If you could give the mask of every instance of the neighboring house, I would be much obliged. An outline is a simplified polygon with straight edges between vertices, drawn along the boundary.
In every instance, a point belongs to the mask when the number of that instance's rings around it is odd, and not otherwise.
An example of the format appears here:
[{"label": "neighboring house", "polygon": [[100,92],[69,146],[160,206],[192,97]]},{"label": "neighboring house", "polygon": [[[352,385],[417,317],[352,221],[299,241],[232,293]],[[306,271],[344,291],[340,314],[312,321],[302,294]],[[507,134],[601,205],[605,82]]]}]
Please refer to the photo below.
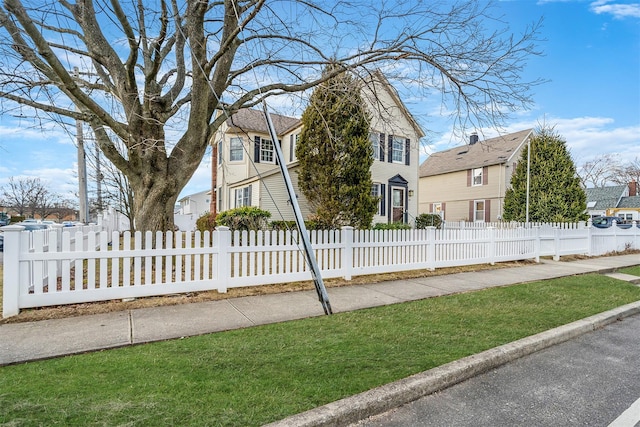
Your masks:
[{"label": "neighboring house", "polygon": [[211,194],[210,189],[193,194],[185,196],[178,201],[174,215],[174,223],[177,228],[184,231],[189,231],[195,229],[197,219],[205,213],[209,211]]},{"label": "neighboring house", "polygon": [[194,215],[198,217],[209,211],[210,201],[210,190],[206,190],[194,194],[188,195],[178,200],[178,208],[175,214],[184,215]]},{"label": "neighboring house", "polygon": [[633,181],[626,185],[621,185],[597,188],[587,188],[585,191],[587,198],[587,213],[592,217],[603,215],[604,216],[616,216],[628,221],[640,221],[640,195],[638,195],[638,183]]},{"label": "neighboring house", "polygon": [[510,185],[511,177],[520,158],[522,150],[533,135],[532,128],[479,142],[477,133],[471,134],[469,144],[431,154],[420,166],[419,213],[437,213],[445,220],[454,221],[493,222],[502,219],[504,198],[506,190]]},{"label": "neighboring house", "polygon": [[[419,156],[419,142],[424,133],[402,102],[395,90],[381,73],[377,72],[372,74],[373,91],[368,86],[363,88],[362,94],[372,118],[370,138],[374,153],[374,162],[371,168],[372,182],[372,194],[381,197],[378,211],[373,219],[373,223],[402,222],[412,222],[418,211],[417,196]],[[221,211],[243,206],[255,206],[272,213],[272,220],[293,220],[294,216],[276,158],[275,150],[268,131],[262,111],[247,109],[238,112],[228,119],[216,134],[214,143],[217,144],[216,175],[217,210]],[[275,114],[270,115],[278,137],[303,216],[307,218],[312,213],[306,199],[298,187],[298,162],[294,151],[303,125],[299,119]]]}]

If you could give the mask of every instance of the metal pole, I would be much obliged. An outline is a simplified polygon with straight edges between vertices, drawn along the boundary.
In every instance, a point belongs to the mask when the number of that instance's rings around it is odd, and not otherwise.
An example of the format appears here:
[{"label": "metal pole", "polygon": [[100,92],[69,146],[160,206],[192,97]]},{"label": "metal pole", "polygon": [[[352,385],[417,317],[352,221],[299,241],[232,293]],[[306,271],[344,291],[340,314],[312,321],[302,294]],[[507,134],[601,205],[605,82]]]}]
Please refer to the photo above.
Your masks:
[{"label": "metal pole", "polygon": [[311,245],[293,186],[286,166],[284,157],[274,128],[264,100],[263,103],[263,110],[271,138],[272,139],[278,162],[283,176],[298,228],[303,244],[306,256],[319,299],[323,307],[325,314],[332,314],[332,311],[324,283]]},{"label": "metal pole", "polygon": [[[78,170],[79,192],[79,220],[84,223],[89,223],[88,206],[87,181],[86,158],[84,147],[83,128],[82,121],[76,120],[77,155],[78,159]],[[79,76],[78,68],[74,66],[74,76],[77,80]]]}]

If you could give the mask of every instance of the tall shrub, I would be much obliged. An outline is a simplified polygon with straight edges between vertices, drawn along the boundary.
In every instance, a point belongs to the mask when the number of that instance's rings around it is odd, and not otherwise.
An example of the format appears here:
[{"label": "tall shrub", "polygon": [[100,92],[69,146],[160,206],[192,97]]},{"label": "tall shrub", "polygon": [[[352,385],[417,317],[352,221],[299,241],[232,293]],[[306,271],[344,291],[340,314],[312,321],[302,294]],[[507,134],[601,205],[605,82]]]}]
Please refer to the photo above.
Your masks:
[{"label": "tall shrub", "polygon": [[[359,228],[366,228],[370,226],[377,208],[378,199],[371,194],[372,182],[370,169],[373,162],[372,146],[369,140],[370,119],[365,109],[359,86],[352,76],[345,72],[321,84],[314,90],[309,105],[301,117],[304,127],[297,145],[296,154],[300,164],[299,177],[299,186],[315,213],[314,220],[320,228],[337,228],[347,225]],[[333,71],[333,66],[329,66],[324,73]]]}]

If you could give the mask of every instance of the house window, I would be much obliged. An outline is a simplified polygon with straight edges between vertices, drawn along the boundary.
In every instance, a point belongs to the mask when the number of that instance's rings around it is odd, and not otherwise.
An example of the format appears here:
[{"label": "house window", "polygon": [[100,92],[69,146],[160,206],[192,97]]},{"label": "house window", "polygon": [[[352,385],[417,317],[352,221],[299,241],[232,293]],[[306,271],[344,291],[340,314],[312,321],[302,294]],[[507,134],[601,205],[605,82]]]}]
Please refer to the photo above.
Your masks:
[{"label": "house window", "polygon": [[475,200],[474,203],[474,221],[479,222],[484,222],[485,218],[485,201],[483,200]]},{"label": "house window", "polygon": [[392,161],[395,163],[400,163],[405,164],[405,138],[401,138],[399,137],[393,136],[392,147]]},{"label": "house window", "polygon": [[243,141],[241,137],[235,137],[230,139],[230,161],[243,161],[243,154],[244,150],[243,145]]},{"label": "house window", "polygon": [[269,140],[262,139],[260,147],[260,162],[273,163],[274,161],[274,150],[273,141]]},{"label": "house window", "polygon": [[472,185],[475,186],[479,186],[483,184],[483,168],[476,168],[472,170]]},{"label": "house window", "polygon": [[444,212],[442,208],[442,203],[433,203],[432,212],[432,213],[438,215],[443,219],[444,219]]},{"label": "house window", "polygon": [[383,205],[384,201],[382,195],[381,183],[374,183],[372,184],[371,193],[372,197],[377,198],[379,199],[377,213],[376,211],[376,215],[384,215],[383,210]]},{"label": "house window", "polygon": [[235,189],[235,208],[246,206],[251,206],[251,187],[249,186],[239,189]]},{"label": "house window", "polygon": [[373,158],[377,160],[380,160],[380,137],[378,133],[372,132],[369,135],[369,140],[371,141]]},{"label": "house window", "polygon": [[299,141],[300,136],[299,132],[298,134],[290,136],[290,162],[293,162],[295,158],[295,151]]}]

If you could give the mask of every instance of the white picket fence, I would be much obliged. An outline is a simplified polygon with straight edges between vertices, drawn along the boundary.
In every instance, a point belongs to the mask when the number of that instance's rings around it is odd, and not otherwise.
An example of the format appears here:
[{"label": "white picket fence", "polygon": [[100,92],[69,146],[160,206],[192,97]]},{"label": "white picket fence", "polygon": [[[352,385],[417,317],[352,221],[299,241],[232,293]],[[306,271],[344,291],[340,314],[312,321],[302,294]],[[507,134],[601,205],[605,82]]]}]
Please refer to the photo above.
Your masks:
[{"label": "white picket fence", "polygon": [[[101,231],[92,226],[68,231],[64,229],[39,232],[23,232],[20,226],[3,227],[5,239],[3,297],[3,318],[15,315],[23,308],[47,306],[211,290],[226,292],[228,288],[311,280],[311,275],[296,232],[280,231],[232,232],[224,226],[213,232],[124,233]],[[310,238],[323,278],[329,278],[382,273],[530,259],[538,260],[542,256],[558,257],[575,254],[596,255],[628,249],[640,249],[640,229],[634,225],[631,229],[580,227],[479,228],[407,230],[355,230],[349,227],[339,230],[310,232]]]}]

